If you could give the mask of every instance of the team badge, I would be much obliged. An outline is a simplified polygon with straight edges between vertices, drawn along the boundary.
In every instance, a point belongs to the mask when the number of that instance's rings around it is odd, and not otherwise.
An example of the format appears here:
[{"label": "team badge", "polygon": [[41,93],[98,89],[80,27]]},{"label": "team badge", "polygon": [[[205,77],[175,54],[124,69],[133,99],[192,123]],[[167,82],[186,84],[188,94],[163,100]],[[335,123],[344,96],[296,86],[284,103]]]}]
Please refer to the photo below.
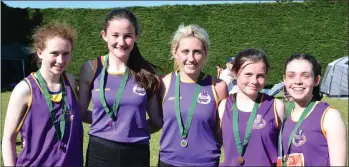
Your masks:
[{"label": "team badge", "polygon": [[133,92],[138,95],[140,96],[144,96],[146,93],[145,89],[141,87],[140,87],[137,85],[136,84],[133,88]]},{"label": "team badge", "polygon": [[305,144],[307,140],[305,134],[304,136],[304,132],[303,129],[299,130],[298,132],[294,137],[292,141],[292,144],[297,147],[301,146]]},{"label": "team badge", "polygon": [[266,126],[266,122],[263,118],[262,115],[258,114],[257,114],[255,119],[254,120],[252,127],[252,129],[261,129],[265,127]]},{"label": "team badge", "polygon": [[211,97],[208,93],[207,91],[203,90],[199,93],[199,94],[197,102],[201,104],[207,104],[211,102]]}]

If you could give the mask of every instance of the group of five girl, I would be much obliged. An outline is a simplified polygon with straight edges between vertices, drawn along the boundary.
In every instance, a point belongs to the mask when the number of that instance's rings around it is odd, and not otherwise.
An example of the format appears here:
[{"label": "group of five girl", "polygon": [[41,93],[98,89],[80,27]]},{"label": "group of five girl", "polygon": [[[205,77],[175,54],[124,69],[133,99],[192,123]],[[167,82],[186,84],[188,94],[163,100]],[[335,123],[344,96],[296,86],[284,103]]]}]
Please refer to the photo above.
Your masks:
[{"label": "group of five girl", "polygon": [[[289,57],[285,63],[284,80],[286,88],[293,100],[286,110],[283,102],[260,92],[265,84],[269,65],[265,53],[257,49],[245,49],[236,55],[233,67],[233,73],[237,79],[238,92],[229,96],[225,82],[201,71],[208,59],[209,40],[207,31],[196,25],[180,26],[174,34],[171,45],[171,54],[174,61],[174,71],[164,76],[158,76],[154,73],[157,67],[144,59],[140,53],[136,43],[139,33],[139,27],[135,15],[127,9],[114,9],[106,17],[101,35],[109,50],[107,54],[88,61],[82,65],[79,76],[79,91],[72,75],[64,71],[70,63],[74,39],[74,30],[61,24],[49,24],[38,29],[34,36],[34,46],[41,64],[40,69],[27,77],[16,86],[12,93],[8,106],[2,143],[4,164],[11,166],[83,166],[83,134],[82,121],[91,124],[85,166],[149,166],[150,153],[149,146],[150,134],[162,129],[158,166],[253,166],[292,165],[296,164],[312,166],[346,165],[346,131],[340,112],[321,100],[319,88],[321,67],[312,55],[299,54]],[[21,135],[23,148],[17,157],[16,151],[16,138],[19,131]],[[222,144],[224,151],[224,162],[219,164]],[[92,112],[87,109],[92,100]]]}]

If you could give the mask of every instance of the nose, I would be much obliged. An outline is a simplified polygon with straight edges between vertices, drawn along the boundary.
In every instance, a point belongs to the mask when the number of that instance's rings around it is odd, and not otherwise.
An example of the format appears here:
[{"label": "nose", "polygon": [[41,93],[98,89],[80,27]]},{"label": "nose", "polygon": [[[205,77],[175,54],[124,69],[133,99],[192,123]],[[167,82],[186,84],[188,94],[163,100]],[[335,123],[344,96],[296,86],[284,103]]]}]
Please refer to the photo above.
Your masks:
[{"label": "nose", "polygon": [[256,84],[257,82],[257,76],[255,77],[251,77],[250,83],[251,82],[252,84]]},{"label": "nose", "polygon": [[120,46],[124,46],[126,42],[125,41],[124,37],[119,37],[117,41],[118,45]]},{"label": "nose", "polygon": [[297,76],[299,77],[295,77],[295,84],[302,84],[301,76]]},{"label": "nose", "polygon": [[194,52],[190,52],[187,57],[187,60],[191,62],[195,61],[194,55],[195,53]]},{"label": "nose", "polygon": [[58,55],[56,58],[56,62],[62,64],[64,60],[62,59],[64,59],[62,54]]}]

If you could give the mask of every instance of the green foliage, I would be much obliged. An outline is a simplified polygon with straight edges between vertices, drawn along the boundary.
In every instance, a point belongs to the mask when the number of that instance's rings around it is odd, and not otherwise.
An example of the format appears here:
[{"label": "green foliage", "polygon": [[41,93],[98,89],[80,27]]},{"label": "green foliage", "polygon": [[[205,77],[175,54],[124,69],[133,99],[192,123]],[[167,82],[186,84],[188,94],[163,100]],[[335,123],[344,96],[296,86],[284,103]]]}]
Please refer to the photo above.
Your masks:
[{"label": "green foliage", "polygon": [[[197,24],[203,27],[208,31],[210,38],[209,59],[204,71],[216,76],[216,64],[225,64],[226,58],[246,48],[259,48],[265,50],[272,67],[268,74],[268,85],[277,83],[282,79],[283,63],[292,53],[309,53],[317,57],[323,67],[333,60],[348,54],[348,10],[347,3],[318,3],[314,2],[296,3],[289,3],[270,3],[203,5],[183,5],[152,7],[129,7],[139,19],[141,30],[138,45],[145,58],[163,69],[162,73],[167,73],[172,70],[173,62],[169,59],[171,38],[174,32],[181,23],[188,24]],[[111,9],[42,9],[41,12],[43,24],[54,20],[66,22],[76,28],[78,33],[78,39],[74,48],[72,62],[68,70],[78,78],[80,67],[85,61],[107,53],[106,44],[101,38],[100,33],[104,17]]]}]

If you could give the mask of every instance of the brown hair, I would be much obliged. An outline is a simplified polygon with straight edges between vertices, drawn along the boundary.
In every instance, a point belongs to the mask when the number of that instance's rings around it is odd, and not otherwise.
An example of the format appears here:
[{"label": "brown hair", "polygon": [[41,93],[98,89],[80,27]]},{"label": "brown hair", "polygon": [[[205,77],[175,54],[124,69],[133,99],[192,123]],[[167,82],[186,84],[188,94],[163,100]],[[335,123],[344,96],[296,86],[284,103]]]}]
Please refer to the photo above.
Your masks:
[{"label": "brown hair", "polygon": [[262,50],[251,48],[247,49],[246,49],[238,53],[235,57],[233,64],[233,69],[232,69],[235,74],[238,74],[239,70],[244,67],[241,66],[247,61],[257,62],[261,61],[265,64],[266,68],[266,70],[265,72],[267,73],[269,68],[270,68],[266,55]]},{"label": "brown hair", "polygon": [[[35,29],[33,36],[32,35],[33,41],[33,46],[34,52],[37,52],[37,50],[44,50],[46,47],[46,42],[50,39],[54,38],[55,37],[59,37],[67,40],[71,42],[72,49],[76,38],[76,30],[71,27],[67,24],[65,23],[51,22]],[[41,60],[37,57],[36,56],[36,61],[39,67],[40,67],[41,63]]]}]

